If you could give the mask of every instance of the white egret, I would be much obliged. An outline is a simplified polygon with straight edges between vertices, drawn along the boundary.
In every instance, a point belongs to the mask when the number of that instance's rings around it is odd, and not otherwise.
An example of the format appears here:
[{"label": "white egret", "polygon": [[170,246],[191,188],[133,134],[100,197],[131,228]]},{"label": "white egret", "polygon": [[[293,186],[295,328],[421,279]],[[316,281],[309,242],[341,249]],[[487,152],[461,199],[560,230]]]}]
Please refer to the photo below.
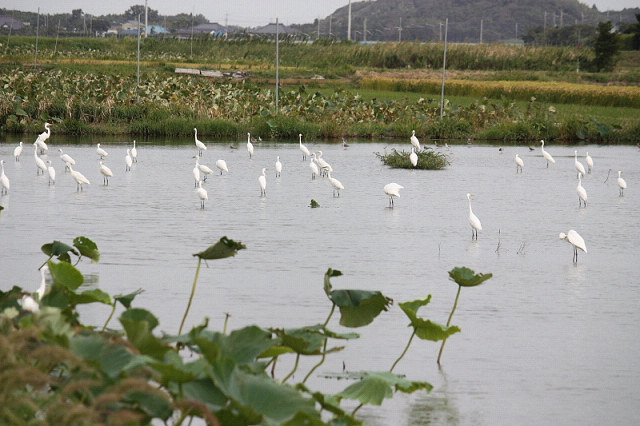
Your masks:
[{"label": "white egret", "polygon": [[35,142],[35,143],[41,150],[41,154],[48,150],[48,147],[45,141],[49,139],[51,133],[50,128],[51,124],[47,122],[47,123],[44,124],[45,130],[45,132],[41,133],[37,138]]},{"label": "white egret", "polygon": [[594,165],[592,157],[590,156],[588,152],[586,152],[586,155],[585,160],[587,164],[588,168],[587,172],[590,173],[591,173],[593,166]]},{"label": "white egret", "polygon": [[110,168],[105,165],[103,161],[99,161],[100,167],[100,172],[103,176],[103,184],[108,186],[109,182],[109,177],[113,177],[113,173]]},{"label": "white egret", "polygon": [[266,196],[266,178],[265,174],[267,169],[263,167],[261,177],[260,175],[258,179],[261,189],[261,196]]},{"label": "white egret", "polygon": [[280,177],[281,175],[282,167],[282,163],[280,162],[280,158],[278,155],[276,161],[275,165],[276,177]]},{"label": "white egret", "polygon": [[96,150],[97,154],[101,157],[99,158],[102,159],[107,156],[109,155],[105,150],[100,147],[100,143],[98,143],[97,146]]},{"label": "white egret", "polygon": [[38,146],[34,146],[34,159],[37,166],[37,175],[39,175],[41,171],[43,175],[47,171],[47,167],[45,163],[38,155],[37,150]]},{"label": "white egret", "polygon": [[83,186],[81,185],[85,184],[89,185],[90,181],[81,173],[77,171],[73,170],[72,166],[70,165],[69,164],[69,168],[71,175],[77,183],[77,191],[81,191],[83,190]]},{"label": "white egret", "polygon": [[558,238],[566,240],[573,246],[574,255],[573,253],[573,263],[577,263],[578,255],[578,249],[582,250],[583,252],[587,253],[587,250],[584,239],[573,229],[569,230],[567,234],[561,232]]},{"label": "white egret", "polygon": [[515,154],[515,162],[517,167],[516,168],[516,172],[517,174],[519,170],[520,173],[522,173],[524,165],[524,164],[523,160],[519,157],[519,154]]},{"label": "white egret", "polygon": [[198,157],[196,157],[196,164],[203,176],[203,181],[206,181],[208,175],[210,175],[214,173],[212,169],[207,166],[203,164],[200,164],[199,161]]},{"label": "white egret", "polygon": [[345,147],[345,149],[349,147],[350,146],[346,141],[344,137],[342,139],[342,144],[344,149]]},{"label": "white egret", "polygon": [[247,144],[247,150],[249,154],[251,160],[254,150],[253,144],[251,142],[251,137],[250,133],[247,133],[248,137]]},{"label": "white egret", "polygon": [[133,162],[137,162],[137,153],[136,142],[137,141],[133,140],[133,149],[132,147],[130,153]]},{"label": "white egret", "polygon": [[125,165],[126,163],[125,171],[131,171],[133,160],[130,154],[130,149],[128,148],[126,152],[125,159]]},{"label": "white egret", "polygon": [[577,156],[577,150],[575,150],[574,153],[574,165],[576,170],[578,174],[582,173],[584,176],[586,173],[585,169],[584,167],[580,161],[578,161]]},{"label": "white egret", "polygon": [[618,171],[618,177],[617,181],[619,188],[619,195],[622,196],[624,195],[623,192],[627,187],[626,181],[621,177],[621,171]]},{"label": "white egret", "polygon": [[47,160],[48,167],[47,168],[49,179],[49,185],[53,184],[51,183],[55,184],[56,174],[55,168],[52,165],[51,160]]},{"label": "white egret", "polygon": [[299,137],[299,148],[301,151],[303,155],[303,161],[305,161],[307,156],[310,156],[310,152],[308,148],[304,145],[302,143],[302,135],[300,132]]},{"label": "white egret", "polygon": [[311,155],[312,159],[310,161],[309,166],[311,170],[312,174],[312,179],[313,181],[318,174],[319,174],[319,170],[317,165],[315,162],[315,153],[312,153]]},{"label": "white egret", "polygon": [[59,148],[58,150],[60,153],[60,158],[65,164],[65,172],[68,168],[69,170],[69,165],[75,165],[76,163],[74,159],[70,156],[67,154],[63,153],[62,149]]},{"label": "white egret", "polygon": [[199,151],[199,156],[202,156],[202,151],[207,150],[207,148],[205,144],[198,139],[197,134],[197,128],[194,128],[195,136],[195,144]]},{"label": "white egret", "polygon": [[0,194],[7,194],[9,189],[10,189],[10,181],[8,177],[5,174],[4,168],[5,160],[0,160],[1,171],[0,174],[0,186],[3,188],[0,188]]},{"label": "white egret", "polygon": [[330,182],[334,189],[333,192],[334,198],[336,195],[336,191],[338,198],[340,195],[340,189],[344,190],[344,187],[342,183],[338,180],[332,177],[331,176],[331,171],[327,171],[327,175]]},{"label": "white egret", "polygon": [[416,151],[420,151],[420,144],[418,139],[415,135],[415,130],[412,130],[412,136],[410,137],[410,141],[413,146],[415,147]]},{"label": "white egret", "polygon": [[218,159],[216,162],[216,166],[220,171],[220,175],[224,174],[223,173],[223,171],[228,173],[229,172],[226,161],[223,159]]},{"label": "white egret", "polygon": [[39,287],[33,295],[26,295],[21,299],[21,303],[23,310],[29,311],[33,313],[39,312],[40,309],[39,304],[43,299],[47,289],[46,286],[46,279],[45,274],[49,269],[46,264],[40,269],[41,277],[41,282]]},{"label": "white egret", "polygon": [[13,154],[15,158],[15,161],[19,161],[19,157],[21,156],[23,149],[23,142],[21,141],[18,146],[14,149]]},{"label": "white egret", "polygon": [[471,197],[476,195],[475,194],[467,193],[467,196],[469,204],[469,222],[472,229],[472,240],[477,240],[478,235],[478,231],[482,231],[482,226],[480,221],[477,216],[473,213],[471,205]]},{"label": "white egret", "polygon": [[202,187],[202,181],[198,181],[198,186],[196,190],[197,194],[201,201],[201,209],[204,209],[205,200],[208,200],[208,196],[207,191],[203,188]]},{"label": "white egret", "polygon": [[412,147],[411,152],[409,156],[410,161],[414,168],[415,166],[416,168],[418,160],[418,156],[415,151],[415,149],[416,148]]},{"label": "white egret", "polygon": [[588,206],[587,205],[587,193],[585,189],[582,185],[581,183],[582,173],[579,173],[577,191],[577,193],[579,197],[579,208],[584,202],[584,207]]},{"label": "white egret", "polygon": [[399,190],[404,188],[404,187],[396,183],[389,183],[383,187],[383,189],[386,195],[389,196],[389,204],[392,208],[394,204],[394,197],[400,197]]},{"label": "white egret", "polygon": [[201,174],[200,171],[199,157],[195,155],[196,161],[194,167],[192,170],[192,172],[194,179],[194,187],[197,187],[200,181]]},{"label": "white egret", "polygon": [[325,161],[322,157],[323,154],[322,151],[317,151],[316,154],[316,160],[321,170],[322,174],[326,174],[333,171],[332,167],[330,166],[328,162]]},{"label": "white egret", "polygon": [[549,163],[555,163],[555,161],[553,157],[548,152],[544,150],[544,140],[540,140],[541,146],[541,151],[543,155],[547,162],[547,168],[549,167]]}]

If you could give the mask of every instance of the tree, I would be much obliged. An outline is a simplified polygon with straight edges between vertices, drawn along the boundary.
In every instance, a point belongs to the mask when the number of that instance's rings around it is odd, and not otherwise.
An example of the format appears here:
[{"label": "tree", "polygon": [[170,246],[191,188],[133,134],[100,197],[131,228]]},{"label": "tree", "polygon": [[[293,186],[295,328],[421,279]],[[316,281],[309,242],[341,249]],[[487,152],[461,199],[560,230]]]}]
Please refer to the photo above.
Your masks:
[{"label": "tree", "polygon": [[[126,20],[137,20],[139,14],[143,20],[144,19],[145,13],[145,9],[144,5],[133,5],[126,11],[124,13]],[[148,20],[151,22],[158,22],[159,16],[158,11],[148,7]]]},{"label": "tree", "polygon": [[619,37],[617,33],[613,31],[613,24],[609,21],[607,22],[600,22],[598,25],[598,34],[595,41],[594,48],[595,57],[593,63],[594,68],[597,72],[608,71],[612,70],[616,63],[618,54],[620,49]]}]

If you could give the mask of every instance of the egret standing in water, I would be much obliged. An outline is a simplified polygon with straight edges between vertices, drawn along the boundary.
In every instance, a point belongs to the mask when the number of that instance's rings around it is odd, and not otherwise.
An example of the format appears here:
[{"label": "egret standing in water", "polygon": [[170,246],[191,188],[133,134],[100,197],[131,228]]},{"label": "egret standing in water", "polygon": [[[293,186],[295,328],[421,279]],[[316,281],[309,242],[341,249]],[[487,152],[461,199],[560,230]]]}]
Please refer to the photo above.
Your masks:
[{"label": "egret standing in water", "polygon": [[478,231],[482,231],[482,226],[480,221],[477,216],[473,213],[471,203],[471,197],[475,196],[475,194],[467,193],[467,195],[469,206],[469,222],[472,229],[472,240],[477,240],[478,236]]},{"label": "egret standing in water", "polygon": [[200,170],[199,159],[198,155],[193,157],[197,159],[196,160],[193,170],[192,168],[192,172],[194,179],[194,187],[198,187],[200,180],[201,175]]},{"label": "egret standing in water", "polygon": [[591,173],[593,166],[594,165],[592,157],[590,156],[588,152],[586,152],[586,155],[585,160],[587,164],[588,168],[587,172],[590,173]]},{"label": "egret standing in water", "polygon": [[254,150],[253,144],[251,142],[251,137],[250,133],[247,133],[248,137],[247,144],[247,150],[249,154],[251,160]]},{"label": "egret standing in water", "polygon": [[415,135],[415,130],[412,130],[412,136],[410,137],[410,141],[413,147],[415,147],[416,151],[419,152],[420,150],[420,144],[418,139]]},{"label": "egret standing in water", "polygon": [[132,161],[137,163],[137,155],[136,140],[133,140],[133,146],[131,149],[130,154],[132,158]]},{"label": "egret standing in water", "polygon": [[44,161],[39,157],[37,152],[38,148],[37,146],[34,146],[34,158],[37,168],[37,175],[39,175],[41,171],[43,175],[47,170],[47,167]]},{"label": "egret standing in water", "polygon": [[305,161],[307,156],[310,156],[310,152],[308,148],[304,145],[302,143],[302,135],[300,132],[299,137],[299,148],[302,153],[303,157],[302,160]]},{"label": "egret standing in water", "polygon": [[197,128],[194,128],[195,136],[194,135],[195,143],[195,144],[199,151],[198,155],[201,156],[202,156],[202,151],[207,150],[207,148],[205,144],[198,139],[197,134]]},{"label": "egret standing in water", "polygon": [[0,194],[8,194],[8,190],[10,189],[10,181],[8,177],[5,174],[4,168],[5,160],[0,160],[0,165],[1,169],[0,176]]},{"label": "egret standing in water", "polygon": [[215,173],[212,169],[205,165],[199,163],[199,157],[196,156],[196,164],[198,168],[203,175],[203,181],[206,181],[208,175]]},{"label": "egret standing in water", "polygon": [[578,255],[578,249],[582,250],[583,252],[587,253],[587,250],[584,239],[574,230],[569,230],[567,234],[560,233],[558,238],[566,240],[573,246],[573,263],[577,263]]},{"label": "egret standing in water", "polygon": [[37,138],[35,142],[35,143],[41,150],[41,154],[42,154],[49,149],[45,141],[49,139],[51,133],[50,128],[51,124],[47,122],[44,124],[45,130],[45,132],[41,133]]},{"label": "egret standing in water", "polygon": [[311,170],[312,174],[312,179],[313,181],[318,174],[319,174],[319,170],[317,165],[315,162],[315,153],[312,153],[311,156],[312,157],[310,161],[309,166]]},{"label": "egret standing in water", "polygon": [[524,165],[524,163],[522,159],[520,158],[518,154],[515,154],[516,172],[517,174],[518,172],[522,173]]},{"label": "egret standing in water", "polygon": [[409,156],[410,161],[414,168],[415,166],[416,168],[418,160],[418,156],[415,151],[415,148],[412,146],[411,152]]},{"label": "egret standing in water", "polygon": [[49,178],[49,185],[53,184],[51,183],[55,184],[56,174],[55,168],[52,165],[51,160],[47,160],[47,165],[48,165],[47,169]]},{"label": "egret standing in water", "polygon": [[394,206],[394,197],[400,198],[399,190],[404,188],[404,187],[396,183],[389,183],[383,187],[383,190],[388,197],[389,195],[389,206],[392,207]]},{"label": "egret standing in water", "polygon": [[276,177],[280,177],[281,175],[282,167],[282,163],[280,162],[280,158],[281,157],[277,156],[275,167],[276,174],[275,175]]},{"label": "egret standing in water", "polygon": [[333,192],[334,198],[336,195],[336,191],[338,198],[340,195],[340,190],[344,190],[344,186],[343,185],[339,180],[332,177],[331,176],[331,172],[327,170],[327,175],[330,182],[334,189]]},{"label": "egret standing in water", "polygon": [[223,159],[218,159],[216,162],[216,166],[220,171],[220,175],[222,175],[224,171],[228,173],[229,172],[226,161]]},{"label": "egret standing in water", "polygon": [[618,171],[618,176],[617,181],[619,188],[619,196],[623,196],[624,189],[628,188],[627,187],[626,181],[621,177],[621,171]]},{"label": "egret standing in water", "polygon": [[131,149],[127,148],[125,159],[125,165],[126,163],[125,171],[131,171],[132,164],[133,162],[132,158],[130,154],[130,150]]},{"label": "egret standing in water", "polygon": [[100,159],[105,159],[103,158],[109,155],[105,150],[100,147],[100,142],[99,144],[98,142],[96,151],[97,153],[100,157]]},{"label": "egret standing in water", "polygon": [[69,165],[75,165],[76,163],[74,159],[72,157],[65,153],[63,153],[62,149],[59,148],[58,150],[60,154],[60,158],[65,164],[65,172],[68,168],[69,170]]},{"label": "egret standing in water", "polygon": [[33,313],[40,312],[39,304],[42,300],[46,291],[46,280],[45,273],[48,269],[48,265],[45,265],[40,269],[41,273],[41,282],[40,286],[33,295],[37,298],[34,299],[31,295],[25,295],[21,300],[21,305],[24,310],[29,311]]},{"label": "egret standing in water", "polygon": [[83,186],[81,185],[85,184],[89,185],[90,181],[81,173],[77,171],[74,171],[70,164],[69,168],[71,175],[77,183],[77,191],[81,191],[83,190]]},{"label": "egret standing in water", "polygon": [[100,172],[103,176],[103,184],[108,186],[109,182],[109,177],[113,177],[113,173],[110,168],[105,165],[103,161],[99,161],[100,167]]},{"label": "egret standing in water", "polygon": [[575,150],[574,153],[574,166],[578,174],[578,176],[581,172],[584,176],[586,173],[585,169],[581,162],[578,161],[577,156],[577,150]]},{"label": "egret standing in water", "polygon": [[208,195],[207,191],[203,188],[202,187],[202,181],[198,181],[198,186],[196,190],[197,194],[201,201],[201,209],[204,209],[205,200],[208,200]]},{"label": "egret standing in water", "polygon": [[14,149],[13,154],[15,158],[15,161],[19,161],[19,158],[22,153],[23,149],[23,142],[21,141],[18,146]]},{"label": "egret standing in water", "polygon": [[261,196],[266,196],[266,176],[265,174],[267,169],[263,167],[261,177],[260,175],[258,179],[261,190]]},{"label": "egret standing in water", "polygon": [[555,163],[555,161],[553,157],[548,152],[544,150],[544,140],[542,140],[540,141],[541,145],[541,151],[543,155],[547,162],[547,168],[549,167],[549,163]]},{"label": "egret standing in water", "polygon": [[584,206],[586,209],[587,203],[587,193],[585,189],[582,185],[581,183],[581,179],[583,175],[579,172],[577,191],[577,193],[579,197],[579,206],[580,208],[584,202]]}]

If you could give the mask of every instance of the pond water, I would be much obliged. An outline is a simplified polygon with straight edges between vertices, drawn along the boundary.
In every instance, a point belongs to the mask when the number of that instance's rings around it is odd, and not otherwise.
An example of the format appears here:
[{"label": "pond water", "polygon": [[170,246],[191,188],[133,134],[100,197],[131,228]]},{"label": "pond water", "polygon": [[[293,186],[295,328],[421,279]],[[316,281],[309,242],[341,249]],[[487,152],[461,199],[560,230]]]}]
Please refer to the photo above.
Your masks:
[{"label": "pond water", "polygon": [[[114,294],[144,289],[133,305],[149,309],[159,317],[161,330],[176,334],[188,299],[197,261],[192,256],[225,235],[248,246],[235,257],[212,262],[201,270],[196,297],[185,326],[189,328],[209,316],[211,328],[222,329],[225,313],[230,313],[230,329],[252,324],[288,328],[324,322],[331,307],[322,290],[323,275],[329,266],[345,274],[332,280],[334,288],[380,290],[396,303],[369,326],[358,330],[362,339],[347,342],[345,350],[329,357],[317,374],[357,370],[387,370],[402,351],[410,335],[407,319],[396,304],[433,295],[432,303],[420,311],[420,316],[445,324],[458,287],[448,279],[448,270],[460,265],[495,276],[480,287],[463,289],[453,323],[463,328],[447,342],[440,370],[436,363],[439,344],[416,340],[394,371],[435,385],[431,393],[398,394],[380,407],[365,407],[357,413],[369,424],[552,424],[634,424],[640,420],[640,343],[637,330],[640,319],[640,196],[640,152],[633,146],[578,146],[581,159],[588,150],[596,165],[582,181],[590,199],[587,207],[579,209],[572,147],[545,146],[557,161],[547,169],[540,151],[515,146],[453,145],[447,151],[452,164],[443,171],[398,170],[383,166],[373,153],[410,148],[408,143],[354,143],[346,150],[339,144],[308,141],[309,149],[321,150],[345,188],[336,198],[326,177],[312,181],[308,161],[303,162],[297,144],[257,143],[251,160],[242,141],[232,150],[228,143],[210,144],[201,161],[215,170],[215,160],[225,158],[231,172],[210,176],[204,185],[210,198],[201,210],[191,171],[196,151],[191,139],[139,143],[137,163],[125,174],[125,142],[100,141],[110,155],[105,161],[115,174],[107,187],[102,184],[94,141],[77,144],[53,134],[49,156],[59,175],[55,186],[48,186],[46,177],[37,176],[30,142],[18,163],[12,160],[15,138],[0,143],[0,154],[11,183],[10,194],[0,197],[0,287],[5,290],[16,284],[35,291],[39,283],[38,267],[45,259],[39,247],[55,239],[67,242],[83,234],[96,242],[102,254],[100,263],[80,262],[88,284]],[[64,169],[56,148],[75,157],[77,169],[92,182],[81,193]],[[580,253],[577,265],[572,263],[572,247],[557,234],[575,228],[585,239],[589,253]],[[476,194],[471,205],[484,226],[477,241],[472,241],[468,218],[467,192]],[[309,386],[325,392],[338,392],[349,383],[314,377]],[[84,321],[101,325],[109,314],[107,307],[82,310]],[[392,209],[382,187],[393,181],[405,186]],[[616,170],[622,170],[629,187],[622,198],[618,193]],[[267,197],[261,197],[258,180],[262,168],[267,166]],[[293,381],[302,380],[312,363],[302,363]],[[276,180],[274,164],[278,154],[283,164],[282,176]],[[524,173],[516,174],[515,153],[524,159]],[[292,365],[279,361],[277,374],[283,377]],[[335,314],[329,326],[345,332]],[[313,198],[321,207],[308,207]]]}]

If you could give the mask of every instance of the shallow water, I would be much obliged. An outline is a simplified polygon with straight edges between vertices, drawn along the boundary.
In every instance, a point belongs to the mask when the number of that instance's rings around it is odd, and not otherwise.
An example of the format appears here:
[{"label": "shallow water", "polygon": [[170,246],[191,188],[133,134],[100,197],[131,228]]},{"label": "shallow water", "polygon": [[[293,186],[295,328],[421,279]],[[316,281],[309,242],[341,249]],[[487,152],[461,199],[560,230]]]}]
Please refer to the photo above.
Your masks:
[{"label": "shallow water", "polygon": [[[125,142],[100,141],[110,155],[105,161],[115,173],[108,186],[103,186],[94,144],[77,144],[53,135],[49,155],[59,175],[55,186],[47,186],[47,177],[37,176],[31,147],[28,143],[19,163],[12,161],[14,141],[0,143],[0,154],[11,182],[10,194],[0,197],[0,247],[0,287],[4,290],[16,284],[35,291],[39,283],[38,267],[45,259],[39,247],[55,239],[68,242],[80,234],[95,240],[101,252],[101,263],[80,262],[88,283],[115,295],[145,288],[133,304],[158,314],[161,330],[176,334],[189,295],[197,261],[192,256],[225,235],[248,246],[235,257],[212,262],[201,271],[197,294],[186,324],[187,328],[209,317],[213,328],[222,328],[225,313],[231,313],[230,328],[253,324],[286,328],[323,322],[331,309],[322,289],[323,275],[329,266],[345,274],[332,280],[334,288],[378,289],[396,302],[369,326],[358,330],[362,339],[348,342],[344,351],[329,357],[318,373],[348,370],[388,370],[409,339],[408,321],[396,304],[433,294],[432,303],[420,311],[421,316],[445,324],[457,290],[446,273],[456,265],[495,275],[481,287],[463,289],[453,323],[463,329],[447,341],[440,370],[435,363],[440,344],[416,340],[394,371],[435,385],[433,392],[398,396],[379,407],[365,407],[357,413],[369,423],[539,424],[543,423],[630,424],[640,420],[640,398],[636,391],[640,376],[640,345],[637,336],[640,266],[639,229],[640,213],[638,149],[630,146],[578,146],[581,158],[587,150],[595,161],[594,171],[582,180],[589,197],[588,207],[579,209],[572,147],[546,146],[557,162],[546,170],[540,151],[508,146],[501,154],[496,146],[456,145],[445,151],[453,163],[444,171],[394,170],[383,166],[373,153],[409,148],[409,144],[357,143],[344,150],[341,145],[306,142],[310,149],[322,151],[346,189],[336,198],[326,177],[313,180],[296,144],[258,143],[251,161],[242,142],[233,150],[228,143],[210,144],[201,161],[214,169],[217,158],[225,158],[231,173],[210,176],[204,185],[210,198],[201,211],[192,176],[194,145],[139,143],[138,163],[125,174]],[[81,193],[58,157],[57,147],[72,156],[91,184]],[[572,263],[572,246],[558,238],[558,233],[575,229],[585,238],[588,254],[580,252],[577,266]],[[471,205],[484,226],[477,242],[471,241],[466,192],[477,194]],[[101,325],[108,315],[107,307],[82,310],[84,321]],[[392,209],[381,187],[392,181],[405,186]],[[315,379],[309,385],[325,392],[339,391],[348,383]],[[630,188],[619,198],[615,171],[621,170]],[[267,166],[267,197],[261,197],[257,178]],[[281,178],[275,179],[274,163],[278,154],[284,166]],[[524,173],[516,175],[515,152],[525,161]],[[294,380],[302,380],[311,363],[304,363]],[[285,376],[291,365],[278,363],[278,375]],[[330,326],[344,332],[335,314]],[[308,208],[311,199],[318,201],[320,208]]]}]

